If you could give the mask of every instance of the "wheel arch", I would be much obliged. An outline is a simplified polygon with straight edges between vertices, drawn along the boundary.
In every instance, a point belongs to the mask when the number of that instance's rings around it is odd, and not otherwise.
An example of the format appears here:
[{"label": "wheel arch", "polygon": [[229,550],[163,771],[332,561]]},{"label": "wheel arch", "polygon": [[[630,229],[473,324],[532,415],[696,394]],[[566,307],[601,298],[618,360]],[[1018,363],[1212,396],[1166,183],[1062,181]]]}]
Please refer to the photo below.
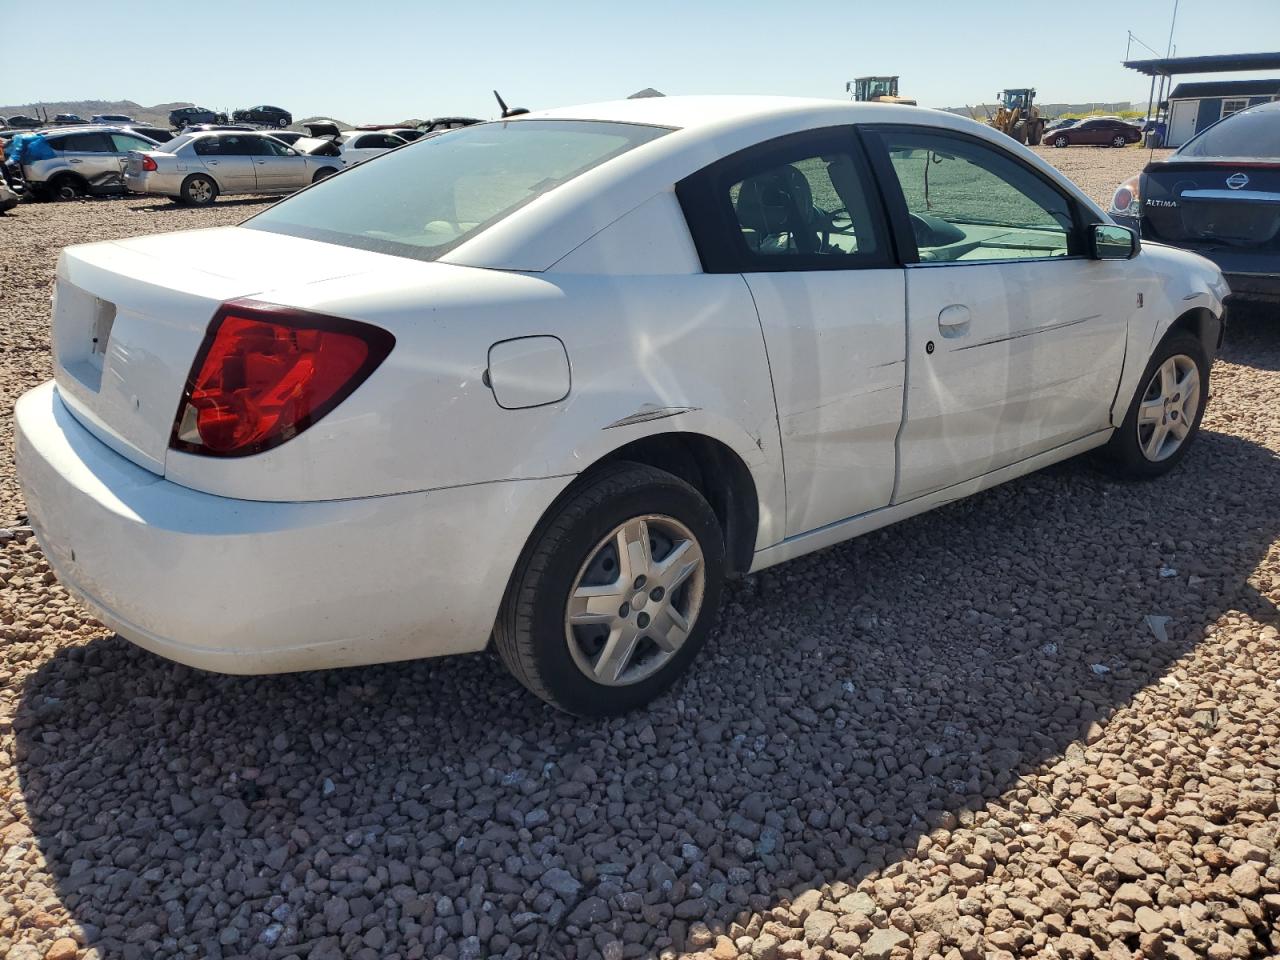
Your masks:
[{"label": "wheel arch", "polygon": [[72,170],[64,169],[58,171],[44,182],[52,195],[56,200],[57,186],[62,181],[72,181],[86,194],[90,193],[91,188],[88,180],[81,174]]},{"label": "wheel arch", "polygon": [[1198,306],[1186,311],[1176,318],[1160,338],[1168,337],[1174,331],[1185,330],[1194,334],[1199,338],[1205,350],[1206,355],[1211,361],[1221,344],[1225,327],[1221,317],[1216,315],[1208,307]]},{"label": "wheel arch", "polygon": [[536,540],[545,525],[588,478],[604,467],[621,462],[641,463],[671,473],[693,486],[708,501],[725,535],[727,573],[744,574],[752,565],[759,528],[761,508],[756,480],[749,466],[736,451],[722,440],[694,431],[668,431],[635,438],[619,445],[600,455],[574,477],[547,508],[529,533],[525,547]]}]

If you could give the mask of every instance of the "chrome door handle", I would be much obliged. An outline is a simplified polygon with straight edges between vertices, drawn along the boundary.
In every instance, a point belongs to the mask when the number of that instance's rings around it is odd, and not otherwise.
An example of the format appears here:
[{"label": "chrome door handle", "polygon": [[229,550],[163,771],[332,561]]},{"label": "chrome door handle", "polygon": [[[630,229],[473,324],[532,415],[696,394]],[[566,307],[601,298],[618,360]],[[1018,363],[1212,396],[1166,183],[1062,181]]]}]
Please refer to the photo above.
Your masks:
[{"label": "chrome door handle", "polygon": [[268,162],[264,159],[260,159],[255,162],[260,165],[267,163],[265,162]]},{"label": "chrome door handle", "polygon": [[943,337],[952,338],[968,335],[971,316],[968,308],[961,304],[953,304],[942,309],[938,316],[938,325],[939,331]]},{"label": "chrome door handle", "polygon": [[75,158],[69,158],[68,161],[71,164],[79,164],[83,162],[81,159]]},{"label": "chrome door handle", "polygon": [[215,166],[219,163],[215,160],[205,160],[206,165]]}]

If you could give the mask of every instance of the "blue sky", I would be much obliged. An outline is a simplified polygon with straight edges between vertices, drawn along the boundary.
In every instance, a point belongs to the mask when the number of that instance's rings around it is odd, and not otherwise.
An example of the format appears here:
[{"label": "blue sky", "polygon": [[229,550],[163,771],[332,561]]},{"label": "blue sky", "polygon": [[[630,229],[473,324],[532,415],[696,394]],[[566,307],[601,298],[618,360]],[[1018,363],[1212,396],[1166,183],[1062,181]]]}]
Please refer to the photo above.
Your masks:
[{"label": "blue sky", "polygon": [[[1034,85],[1043,101],[1146,100],[1148,80],[1122,67],[1128,29],[1163,53],[1174,0],[901,0],[880,3],[863,0],[756,0],[617,3],[389,0],[215,0],[211,3],[63,0],[56,20],[69,28],[26,34],[18,0],[0,0],[0,13],[20,34],[0,50],[0,102],[13,104],[70,99],[129,99],[145,105],[182,99],[217,108],[273,103],[299,116],[326,114],[351,122],[378,122],[450,114],[493,116],[492,87],[514,104],[535,108],[618,98],[650,85],[668,93],[751,93],[843,97],[845,80],[862,74],[902,74],[902,92],[931,107],[990,101],[1000,87]],[[1180,55],[1243,52],[1280,48],[1280,0],[1182,0],[1174,40]]]}]

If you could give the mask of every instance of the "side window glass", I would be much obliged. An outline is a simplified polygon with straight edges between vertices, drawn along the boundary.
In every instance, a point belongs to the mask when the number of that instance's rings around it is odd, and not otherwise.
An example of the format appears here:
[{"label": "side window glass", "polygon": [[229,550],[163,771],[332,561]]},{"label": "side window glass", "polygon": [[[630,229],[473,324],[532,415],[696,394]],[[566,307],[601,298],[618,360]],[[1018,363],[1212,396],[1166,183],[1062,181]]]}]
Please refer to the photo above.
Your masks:
[{"label": "side window glass", "polygon": [[982,261],[1063,257],[1071,253],[1074,224],[1071,201],[1004,151],[975,141],[933,132],[893,132],[881,134],[908,208],[912,228],[922,261]]},{"label": "side window glass", "polygon": [[105,135],[92,133],[68,135],[62,139],[60,149],[66,152],[88,152],[97,153],[114,152],[111,143]]},{"label": "side window glass", "polygon": [[277,144],[267,137],[246,137],[237,139],[243,139],[245,147],[245,152],[255,156],[273,157],[282,155],[283,151],[277,149]]},{"label": "side window glass", "polygon": [[221,145],[221,138],[217,137],[204,137],[194,141],[194,150],[197,155],[202,156],[217,156],[222,154]]},{"label": "side window glass", "polygon": [[873,225],[865,180],[856,167],[850,150],[827,151],[804,150],[793,156],[764,154],[755,162],[748,161],[721,183],[724,193],[720,199],[728,202],[741,245],[753,256],[761,259],[824,257],[849,260],[870,259],[882,252],[878,234]]},{"label": "side window glass", "polygon": [[222,148],[220,154],[228,156],[238,156],[253,155],[254,150],[250,141],[257,138],[251,138],[236,136],[230,136],[222,139]]},{"label": "side window glass", "polygon": [[115,151],[122,153],[130,151],[145,151],[154,149],[154,145],[139,138],[123,134],[110,134]]},{"label": "side window glass", "polygon": [[676,190],[706,272],[737,272],[838,269],[888,266],[894,261],[873,179],[851,128],[836,127],[784,137],[755,146],[718,162],[678,183]]}]

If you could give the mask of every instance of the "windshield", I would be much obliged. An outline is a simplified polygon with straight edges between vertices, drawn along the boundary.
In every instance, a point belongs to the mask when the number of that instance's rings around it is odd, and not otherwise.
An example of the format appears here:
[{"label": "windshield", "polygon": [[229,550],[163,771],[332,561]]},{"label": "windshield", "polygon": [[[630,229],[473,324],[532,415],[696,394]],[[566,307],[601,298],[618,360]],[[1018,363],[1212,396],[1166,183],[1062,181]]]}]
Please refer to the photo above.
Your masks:
[{"label": "windshield", "polygon": [[1175,157],[1220,157],[1280,159],[1280,110],[1274,108],[1249,110],[1234,114],[1211,126],[1176,151]]},{"label": "windshield", "polygon": [[667,128],[600,121],[522,120],[475,125],[424,139],[361,164],[281,202],[246,222],[246,227],[431,261],[542,195],[605,162],[670,132]]}]

